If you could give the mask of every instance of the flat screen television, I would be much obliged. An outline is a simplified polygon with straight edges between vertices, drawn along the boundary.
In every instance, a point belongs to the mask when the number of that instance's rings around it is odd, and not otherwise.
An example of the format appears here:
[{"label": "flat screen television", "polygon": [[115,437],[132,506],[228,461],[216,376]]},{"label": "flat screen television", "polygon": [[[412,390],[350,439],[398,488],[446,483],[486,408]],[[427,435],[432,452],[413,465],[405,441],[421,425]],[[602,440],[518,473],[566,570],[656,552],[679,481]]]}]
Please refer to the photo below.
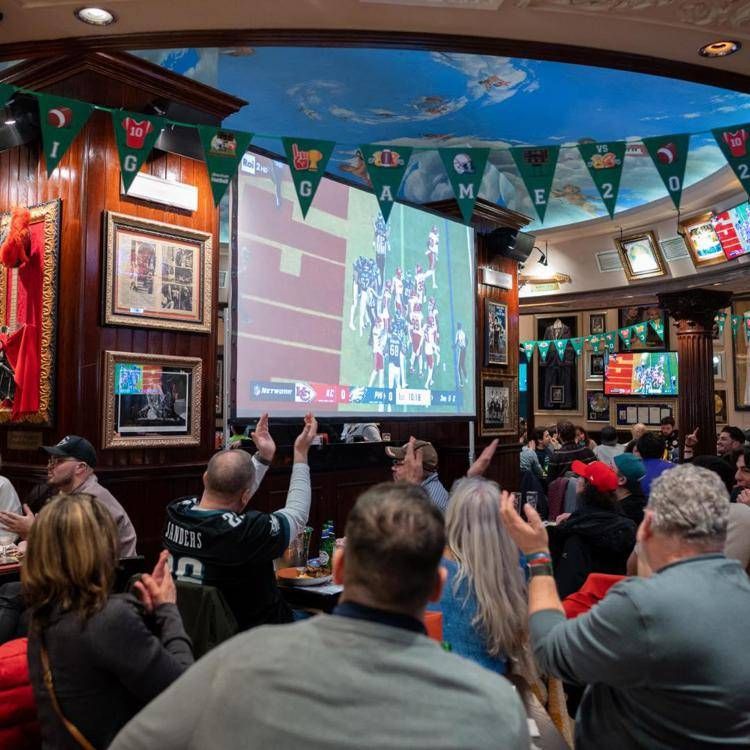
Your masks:
[{"label": "flat screen television", "polygon": [[750,204],[746,202],[712,217],[712,223],[720,242],[725,255],[729,260],[750,253]]},{"label": "flat screen television", "polygon": [[676,352],[622,352],[608,355],[605,366],[604,389],[606,395],[649,396],[678,396],[678,360]]}]

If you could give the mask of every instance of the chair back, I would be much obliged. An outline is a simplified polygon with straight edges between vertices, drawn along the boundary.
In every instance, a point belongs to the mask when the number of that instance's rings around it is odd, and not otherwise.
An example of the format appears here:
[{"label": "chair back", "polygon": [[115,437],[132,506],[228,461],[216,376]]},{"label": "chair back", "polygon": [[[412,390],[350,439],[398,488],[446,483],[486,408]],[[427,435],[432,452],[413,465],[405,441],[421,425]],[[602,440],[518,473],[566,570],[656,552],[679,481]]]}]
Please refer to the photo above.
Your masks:
[{"label": "chair back", "polygon": [[177,606],[180,612],[185,629],[193,644],[193,650],[196,660],[216,646],[236,634],[240,630],[237,621],[221,591],[217,587],[176,580]]},{"label": "chair back", "polygon": [[114,593],[122,593],[128,590],[130,579],[147,571],[144,555],[138,555],[134,557],[122,558],[119,560],[115,575],[115,582],[113,590]]}]

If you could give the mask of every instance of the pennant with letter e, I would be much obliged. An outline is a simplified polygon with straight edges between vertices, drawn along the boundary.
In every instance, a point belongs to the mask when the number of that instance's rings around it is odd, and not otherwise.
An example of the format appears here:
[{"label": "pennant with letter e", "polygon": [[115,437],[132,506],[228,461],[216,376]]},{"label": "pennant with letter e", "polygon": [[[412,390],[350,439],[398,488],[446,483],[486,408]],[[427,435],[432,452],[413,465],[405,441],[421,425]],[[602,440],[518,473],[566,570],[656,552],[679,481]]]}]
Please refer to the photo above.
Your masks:
[{"label": "pennant with letter e", "polygon": [[438,150],[464,220],[465,225],[470,223],[489,154],[489,148],[442,148]]},{"label": "pennant with letter e", "polygon": [[310,207],[335,145],[332,141],[287,137],[283,137],[282,141],[284,146],[303,218],[305,218]]},{"label": "pennant with letter e", "polygon": [[531,363],[536,345],[537,341],[528,341],[523,343],[523,347],[528,363]]},{"label": "pennant with letter e", "polygon": [[583,348],[584,342],[583,338],[579,337],[577,338],[571,338],[570,343],[574,350],[576,356],[581,356]]},{"label": "pennant with letter e", "polygon": [[[649,321],[651,327],[660,339],[662,341],[664,341],[664,324],[663,320],[659,319],[653,319]],[[642,342],[646,339],[641,339]]]},{"label": "pennant with letter e", "polygon": [[642,140],[675,206],[679,211],[684,182],[684,178],[689,146],[690,134],[678,134],[647,138]]},{"label": "pennant with letter e", "polygon": [[542,147],[512,147],[510,151],[541,222],[543,223],[548,204],[549,196],[559,154],[559,146],[544,146]]},{"label": "pennant with letter e", "polygon": [[56,167],[77,135],[85,125],[94,109],[93,104],[46,94],[35,94],[38,102],[40,128],[48,178]]},{"label": "pennant with letter e", "polygon": [[121,171],[125,193],[127,193],[139,170],[148,157],[165,123],[165,119],[157,116],[119,110],[113,110],[111,114],[120,161]]},{"label": "pennant with letter e", "polygon": [[561,360],[563,359],[568,342],[568,339],[556,339],[554,343],[558,355]]},{"label": "pennant with letter e", "polygon": [[539,350],[541,361],[545,362],[552,342],[545,340],[536,342]]},{"label": "pennant with letter e", "polygon": [[215,206],[218,206],[237,170],[238,165],[242,158],[253,136],[251,133],[229,130],[200,124],[197,128],[203,148]]},{"label": "pennant with letter e", "polygon": [[626,144],[627,143],[620,141],[605,143],[589,143],[579,144],[578,148],[583,159],[611,218],[614,214],[622,174]]},{"label": "pennant with letter e", "polygon": [[387,223],[410,158],[412,151],[411,147],[398,147],[397,149],[384,146],[368,144],[359,147],[377,200],[384,220]]},{"label": "pennant with letter e", "polygon": [[719,128],[712,131],[715,139],[727,161],[737,177],[746,193],[750,196],[750,123],[732,128]]}]

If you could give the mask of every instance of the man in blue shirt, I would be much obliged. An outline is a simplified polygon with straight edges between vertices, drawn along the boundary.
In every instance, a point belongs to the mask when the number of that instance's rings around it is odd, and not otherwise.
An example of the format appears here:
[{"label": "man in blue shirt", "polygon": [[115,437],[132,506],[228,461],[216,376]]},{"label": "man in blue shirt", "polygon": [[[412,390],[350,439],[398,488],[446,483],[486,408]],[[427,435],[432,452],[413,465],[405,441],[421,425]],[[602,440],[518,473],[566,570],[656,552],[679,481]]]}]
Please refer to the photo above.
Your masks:
[{"label": "man in blue shirt", "polygon": [[652,432],[647,432],[637,440],[633,453],[640,458],[643,462],[646,472],[640,482],[644,495],[648,498],[652,482],[666,471],[673,469],[676,465],[669,461],[663,460],[664,446],[663,441],[658,438]]}]

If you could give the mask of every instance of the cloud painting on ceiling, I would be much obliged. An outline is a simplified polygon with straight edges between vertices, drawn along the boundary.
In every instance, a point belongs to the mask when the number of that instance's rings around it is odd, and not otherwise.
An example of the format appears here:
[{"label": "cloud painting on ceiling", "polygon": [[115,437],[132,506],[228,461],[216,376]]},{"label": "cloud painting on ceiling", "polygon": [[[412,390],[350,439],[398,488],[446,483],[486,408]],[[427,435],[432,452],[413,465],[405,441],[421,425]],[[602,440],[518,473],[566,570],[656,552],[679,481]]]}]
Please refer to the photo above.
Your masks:
[{"label": "cloud painting on ceiling", "polygon": [[[750,96],[699,84],[636,73],[561,63],[456,53],[367,49],[260,47],[256,48],[153,50],[133,53],[249,101],[249,105],[224,123],[229,127],[256,132],[253,144],[283,154],[278,136],[287,135],[335,140],[338,144],[328,168],[331,172],[362,183],[366,178],[356,145],[377,142],[425,147],[469,145],[497,148],[519,145],[562,145],[544,229],[606,216],[606,210],[576,147],[581,140],[633,140],[655,135],[684,132],[700,133],[691,139],[685,185],[695,184],[727,164],[708,129],[750,121]],[[645,150],[635,141],[627,150],[617,206],[618,213],[666,197],[665,187]],[[530,216],[536,215],[509,152],[493,151],[480,190],[481,197]],[[436,150],[414,152],[402,186],[402,197],[420,204],[453,196]]]}]

